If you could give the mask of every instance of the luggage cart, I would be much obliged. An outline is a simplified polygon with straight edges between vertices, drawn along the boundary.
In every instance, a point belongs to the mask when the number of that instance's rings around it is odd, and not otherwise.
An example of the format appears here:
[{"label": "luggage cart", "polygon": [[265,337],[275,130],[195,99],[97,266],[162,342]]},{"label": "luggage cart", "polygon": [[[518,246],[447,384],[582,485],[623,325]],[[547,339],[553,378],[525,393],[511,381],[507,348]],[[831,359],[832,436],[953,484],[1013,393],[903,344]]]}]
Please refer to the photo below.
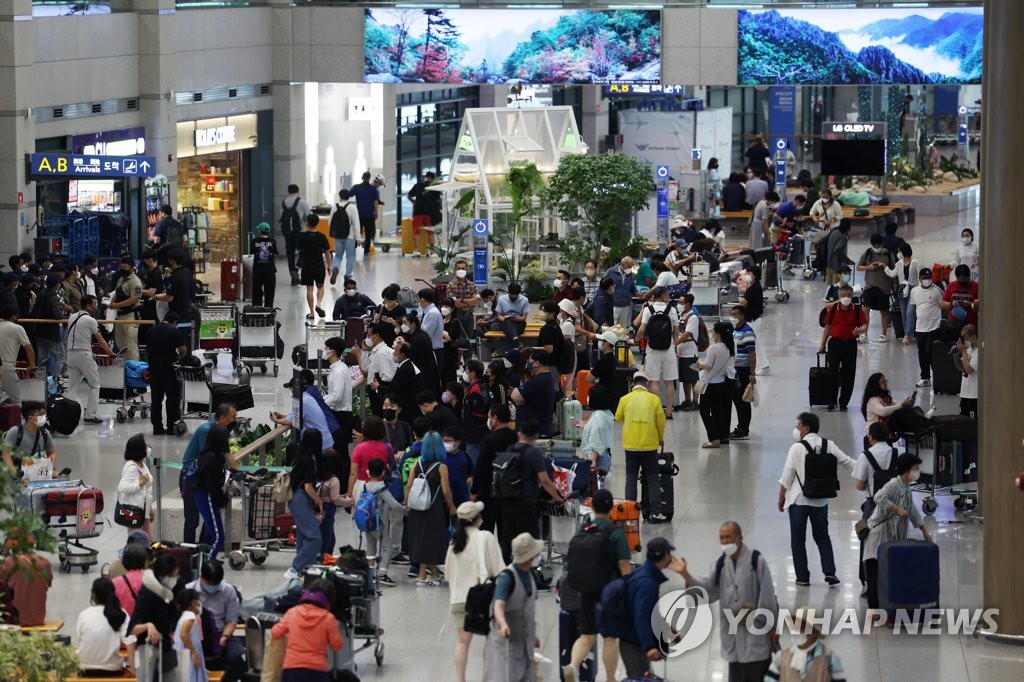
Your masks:
[{"label": "luggage cart", "polygon": [[69,573],[73,566],[78,566],[83,574],[98,563],[98,550],[85,546],[80,540],[99,537],[103,530],[102,513],[104,509],[103,492],[97,488],[87,485],[80,479],[61,478],[48,481],[36,481],[28,482],[24,491],[16,495],[15,504],[41,516],[61,543],[58,548],[59,566],[64,573]]},{"label": "luggage cart", "polygon": [[19,380],[23,400],[39,400],[45,405],[49,396],[49,391],[50,381],[47,374],[47,370],[45,364],[30,371],[25,367],[21,366],[16,366],[16,372]]},{"label": "luggage cart", "polygon": [[269,364],[272,369],[273,377],[278,377],[278,338],[276,316],[278,308],[251,310],[243,309],[239,312],[236,307],[237,360],[239,364],[250,369],[258,367],[265,375]]},{"label": "luggage cart", "polygon": [[134,419],[137,413],[141,412],[142,419],[147,419],[149,415],[149,404],[142,398],[148,390],[148,363],[137,361],[128,361],[123,352],[112,357],[105,354],[94,352],[93,356],[96,361],[100,384],[100,403],[118,405],[116,416],[118,423],[123,423],[130,419]]},{"label": "luggage cart", "polygon": [[173,426],[175,435],[181,436],[189,430],[184,419],[195,419],[206,420],[212,416],[215,405],[224,402],[233,403],[239,412],[255,406],[250,385],[244,383],[240,384],[217,383],[213,381],[213,363],[208,360],[199,365],[174,363],[175,376],[180,385],[181,418]]},{"label": "luggage cart", "polygon": [[[382,666],[386,647],[383,641],[383,630],[380,625],[380,593],[375,574],[375,565],[371,564],[364,576],[362,569],[340,569],[320,565],[307,567],[304,574],[304,580],[307,584],[315,579],[327,579],[334,583],[338,594],[337,599],[342,600],[341,592],[346,592],[350,607],[346,613],[336,613],[341,634],[346,643],[345,648],[338,652],[336,659],[336,670],[339,663],[344,670],[350,666],[355,667],[354,654],[372,647],[376,664]],[[355,647],[356,640],[363,640],[363,645]],[[352,648],[348,650],[350,640]],[[344,586],[339,588],[339,583]]]},{"label": "luggage cart", "polygon": [[546,556],[543,563],[539,568],[541,576],[549,586],[554,582],[554,567],[565,563],[565,554],[554,547],[554,529],[555,519],[560,519],[563,524],[565,519],[571,519],[573,531],[577,528],[581,520],[581,498],[574,494],[565,503],[558,503],[551,501],[540,501],[538,509],[542,518],[540,524],[542,539],[546,546]]},{"label": "luggage cart", "polygon": [[336,337],[344,338],[346,321],[325,321],[318,324],[311,324],[307,322],[305,328],[306,367],[316,372],[318,376],[318,383],[323,369],[327,368],[327,364],[323,357],[325,350],[324,342],[329,338]]},{"label": "luggage cart", "polygon": [[[923,462],[920,481],[912,486],[913,491],[924,493],[926,497],[922,501],[922,509],[928,516],[938,511],[938,496],[955,496],[954,509],[970,511],[977,505],[978,493],[976,481],[965,481],[965,472],[970,472],[971,466],[965,455],[965,444],[970,443],[977,447],[977,423],[971,419],[968,425],[965,419],[962,423],[946,422],[933,423],[925,432],[915,434],[902,434],[908,451],[921,458]],[[964,487],[971,483],[976,487]]]},{"label": "luggage cart", "polygon": [[236,325],[236,305],[211,305],[199,309],[200,317],[198,335],[199,348],[203,350],[227,350],[234,353],[235,349]]},{"label": "luggage cart", "polygon": [[275,476],[263,468],[253,472],[239,472],[230,474],[232,481],[238,484],[238,491],[242,499],[242,511],[248,539],[237,541],[237,548],[229,552],[227,556],[228,565],[234,570],[243,570],[248,560],[257,566],[262,565],[267,559],[269,552],[283,550],[286,546],[286,540],[276,537],[274,521],[280,505],[273,499],[272,490]]}]

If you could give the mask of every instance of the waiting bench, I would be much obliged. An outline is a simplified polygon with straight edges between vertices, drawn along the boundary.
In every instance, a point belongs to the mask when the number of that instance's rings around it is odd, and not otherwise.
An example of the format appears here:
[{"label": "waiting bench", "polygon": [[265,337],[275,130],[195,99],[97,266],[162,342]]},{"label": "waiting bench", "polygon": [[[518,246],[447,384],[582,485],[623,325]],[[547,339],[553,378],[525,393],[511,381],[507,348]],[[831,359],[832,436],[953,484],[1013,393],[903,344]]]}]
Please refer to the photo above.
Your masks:
[{"label": "waiting bench", "polygon": [[[66,678],[65,682],[124,682],[138,680],[134,677],[125,675],[119,676],[114,675],[107,677],[98,677],[90,676],[88,677],[74,676]],[[221,682],[226,671],[208,671],[208,680],[211,682]]]}]

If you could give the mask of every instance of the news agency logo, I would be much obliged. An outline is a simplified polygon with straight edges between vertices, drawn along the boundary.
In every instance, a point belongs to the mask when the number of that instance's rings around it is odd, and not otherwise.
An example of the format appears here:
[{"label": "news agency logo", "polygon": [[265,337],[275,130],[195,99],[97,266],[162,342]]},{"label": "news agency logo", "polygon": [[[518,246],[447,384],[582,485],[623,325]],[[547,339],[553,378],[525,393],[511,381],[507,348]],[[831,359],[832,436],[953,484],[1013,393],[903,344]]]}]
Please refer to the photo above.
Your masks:
[{"label": "news agency logo", "polygon": [[651,616],[651,623],[654,634],[658,637],[669,657],[675,657],[702,645],[711,634],[714,621],[708,593],[701,587],[693,587],[685,590],[676,590],[667,593],[659,599]]}]

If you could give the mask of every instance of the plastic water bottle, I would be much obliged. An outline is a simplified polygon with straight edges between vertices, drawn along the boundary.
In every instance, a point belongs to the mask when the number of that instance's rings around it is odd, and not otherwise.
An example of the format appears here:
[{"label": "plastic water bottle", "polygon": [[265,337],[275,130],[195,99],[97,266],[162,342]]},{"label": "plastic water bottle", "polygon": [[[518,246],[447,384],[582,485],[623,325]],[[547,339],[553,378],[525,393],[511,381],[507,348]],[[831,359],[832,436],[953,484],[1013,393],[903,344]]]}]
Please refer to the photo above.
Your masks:
[{"label": "plastic water bottle", "polygon": [[98,437],[104,438],[109,436],[112,426],[112,419],[109,415],[103,417],[102,422],[98,431],[97,434]]}]

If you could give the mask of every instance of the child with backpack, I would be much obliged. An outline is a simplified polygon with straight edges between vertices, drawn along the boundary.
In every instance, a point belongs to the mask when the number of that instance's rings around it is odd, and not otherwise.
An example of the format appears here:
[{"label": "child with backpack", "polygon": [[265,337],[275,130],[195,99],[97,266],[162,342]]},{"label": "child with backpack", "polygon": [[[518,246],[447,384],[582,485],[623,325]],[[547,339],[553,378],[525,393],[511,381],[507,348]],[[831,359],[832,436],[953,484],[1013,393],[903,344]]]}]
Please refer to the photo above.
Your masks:
[{"label": "child with backpack", "polygon": [[404,506],[396,500],[389,490],[384,478],[388,471],[387,464],[379,459],[371,459],[368,464],[369,481],[365,483],[353,509],[353,519],[358,530],[364,534],[368,556],[378,556],[377,580],[380,585],[390,587],[398,584],[387,575],[391,562],[400,549],[404,519]]},{"label": "child with backpack", "polygon": [[322,542],[321,553],[326,554],[332,554],[336,545],[335,525],[336,511],[338,507],[349,508],[353,506],[353,499],[341,491],[342,462],[340,455],[332,449],[321,455],[318,470],[322,480],[318,488],[318,492],[322,503],[323,514],[320,524],[320,531]]}]

